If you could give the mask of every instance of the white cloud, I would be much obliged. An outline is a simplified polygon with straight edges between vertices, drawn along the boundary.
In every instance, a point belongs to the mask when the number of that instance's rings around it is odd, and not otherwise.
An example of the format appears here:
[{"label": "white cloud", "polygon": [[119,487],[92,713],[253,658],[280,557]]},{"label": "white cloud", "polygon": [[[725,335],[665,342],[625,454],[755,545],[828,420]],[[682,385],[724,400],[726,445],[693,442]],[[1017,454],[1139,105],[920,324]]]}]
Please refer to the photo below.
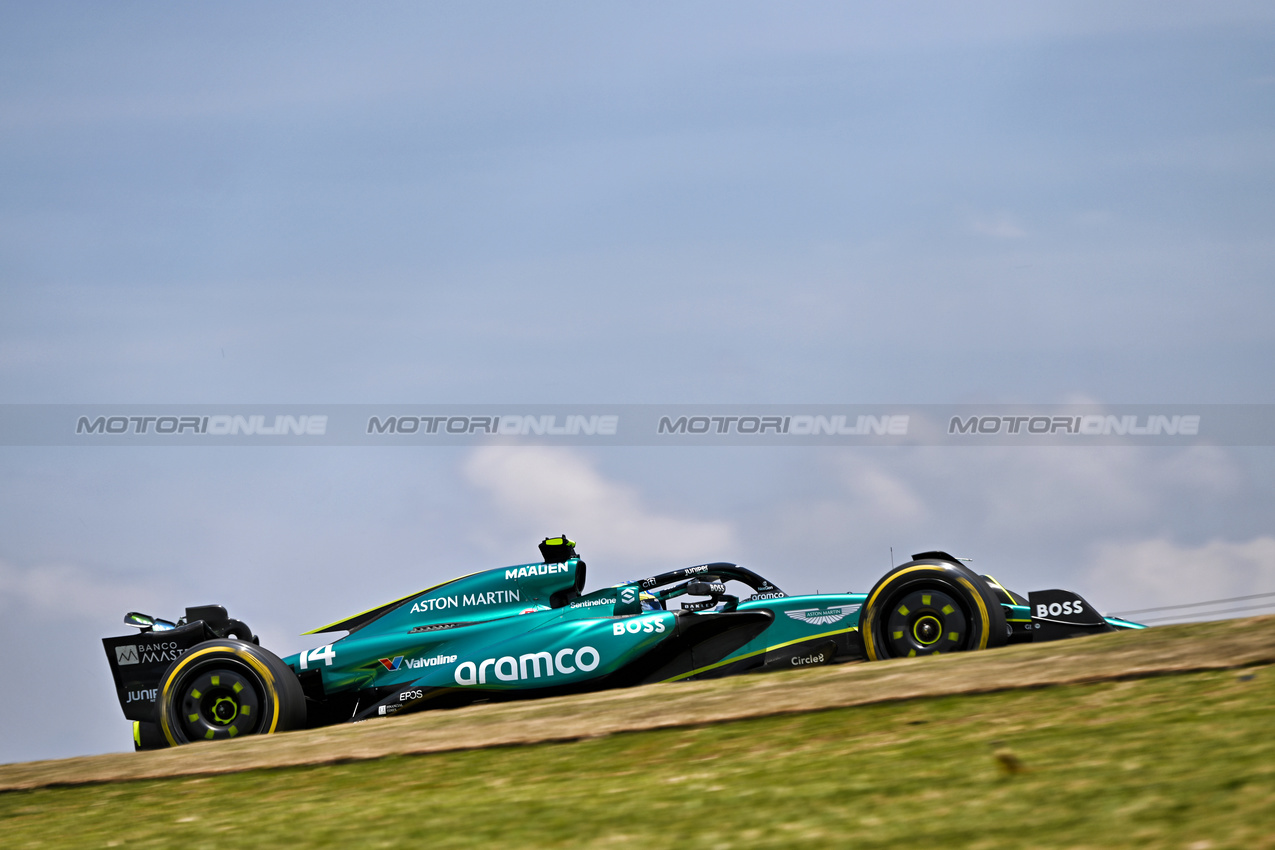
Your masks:
[{"label": "white cloud", "polygon": [[658,512],[647,507],[634,487],[608,480],[580,455],[564,449],[544,447],[488,447],[475,450],[464,466],[466,480],[487,493],[505,518],[503,529],[523,542],[565,532],[578,541],[582,556],[598,566],[649,564],[652,557],[677,563],[717,559],[736,547],[734,530],[729,523]]},{"label": "white cloud", "polygon": [[[1157,525],[1184,509],[1198,511],[1202,505],[1236,496],[1244,482],[1232,455],[1213,446],[1164,451],[1156,449],[1051,447],[1025,449],[1010,447],[965,452],[932,447],[915,454],[909,476],[913,490],[931,495],[937,489],[954,501],[967,522],[976,522],[987,535],[1002,539],[1064,534],[1079,538],[1125,533],[1131,528]],[[941,515],[947,512],[930,505],[930,514]]]},{"label": "white cloud", "polygon": [[[0,739],[0,762],[68,756],[125,749],[130,745],[129,724],[116,707],[116,696],[100,638],[131,633],[121,620],[126,611],[137,610],[164,616],[173,616],[175,594],[168,580],[154,575],[143,583],[93,571],[70,563],[38,563],[24,567],[0,558],[0,644],[6,648],[7,672],[20,673],[23,687],[36,694],[55,694],[61,682],[74,682],[77,701],[44,699],[35,713],[24,701],[0,702],[0,727],[22,731]],[[25,663],[30,659],[40,659],[40,664]],[[91,706],[86,716],[83,706]]]},{"label": "white cloud", "polygon": [[25,570],[0,559],[0,611],[9,618],[18,613],[38,619],[49,618],[53,620],[72,617],[79,621],[122,630],[121,618],[127,611],[156,606],[151,612],[166,617],[174,597],[169,588],[152,582],[146,586],[113,578],[103,578],[77,566],[63,564],[45,565]]},{"label": "white cloud", "polygon": [[921,497],[904,478],[888,470],[847,457],[848,467],[844,480],[852,498],[852,509],[859,516],[882,522],[917,524],[928,520],[928,511]]},{"label": "white cloud", "polygon": [[922,447],[898,450],[830,450],[788,468],[797,481],[777,482],[772,502],[727,508],[732,517],[747,511],[748,524],[739,526],[744,546],[738,556],[786,588],[827,587],[845,576],[854,590],[865,590],[889,562],[889,546],[898,558],[933,547],[973,558],[978,571],[991,573],[1021,592],[1046,587],[1072,587],[1106,610],[1152,605],[1134,577],[1126,588],[1119,573],[1099,585],[1088,580],[1096,544],[1157,538],[1167,534],[1196,544],[1213,538],[1246,539],[1259,532],[1242,516],[1228,517],[1228,508],[1251,494],[1250,483],[1231,452],[1210,446],[1185,449],[1119,448]]},{"label": "white cloud", "polygon": [[1086,592],[1092,587],[1095,598],[1103,599],[1102,607],[1110,610],[1135,609],[1225,598],[1275,591],[1275,537],[1259,536],[1247,542],[1240,543],[1215,540],[1199,546],[1182,546],[1163,538],[1121,543],[1106,543],[1097,545]]}]

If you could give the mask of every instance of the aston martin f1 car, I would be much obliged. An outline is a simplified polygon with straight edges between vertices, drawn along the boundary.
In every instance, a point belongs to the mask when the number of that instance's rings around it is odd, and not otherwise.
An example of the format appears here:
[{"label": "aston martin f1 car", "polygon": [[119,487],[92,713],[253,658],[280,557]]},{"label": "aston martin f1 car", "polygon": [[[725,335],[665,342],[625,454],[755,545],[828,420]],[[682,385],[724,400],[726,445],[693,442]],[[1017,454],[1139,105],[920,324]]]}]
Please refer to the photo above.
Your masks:
[{"label": "aston martin f1 car", "polygon": [[362,720],[427,709],[828,664],[981,650],[1015,643],[1045,641],[1144,626],[1101,614],[1075,592],[1054,589],[1019,595],[943,551],[923,552],[885,574],[868,593],[790,595],[750,569],[726,562],[700,564],[585,593],[586,565],[565,536],[542,541],[540,562],[486,570],[448,581],[306,633],[348,632],[341,638],[281,659],[261,646],[250,628],[216,604],[190,608],[177,623],[130,612],[124,621],[141,632],[103,640],[124,715],[134,723],[134,746],[143,749]]}]

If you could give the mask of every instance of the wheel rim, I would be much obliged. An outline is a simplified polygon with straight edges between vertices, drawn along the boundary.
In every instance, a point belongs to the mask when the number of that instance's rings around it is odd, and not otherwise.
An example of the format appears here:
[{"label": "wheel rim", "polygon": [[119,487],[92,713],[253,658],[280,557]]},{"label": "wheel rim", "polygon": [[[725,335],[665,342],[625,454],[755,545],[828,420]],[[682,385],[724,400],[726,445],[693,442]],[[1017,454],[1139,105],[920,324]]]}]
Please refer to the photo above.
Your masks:
[{"label": "wheel rim", "polygon": [[935,616],[927,614],[918,618],[913,622],[912,633],[917,642],[925,646],[933,646],[942,636],[942,623]]},{"label": "wheel rim", "polygon": [[196,671],[180,690],[180,725],[189,740],[212,740],[220,738],[231,738],[255,732],[262,721],[261,700],[257,684],[252,676],[244,671],[229,667],[220,666]]},{"label": "wheel rim", "polygon": [[910,657],[940,654],[964,649],[969,631],[966,613],[957,598],[941,589],[923,588],[905,592],[892,600],[884,626],[885,643],[892,657]]}]

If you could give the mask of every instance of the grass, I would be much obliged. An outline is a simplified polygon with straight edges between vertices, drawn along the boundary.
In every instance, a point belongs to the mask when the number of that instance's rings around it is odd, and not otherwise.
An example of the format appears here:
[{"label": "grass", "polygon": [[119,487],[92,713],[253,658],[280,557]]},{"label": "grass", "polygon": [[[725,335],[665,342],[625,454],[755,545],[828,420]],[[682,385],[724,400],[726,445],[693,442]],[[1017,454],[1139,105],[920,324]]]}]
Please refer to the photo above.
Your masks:
[{"label": "grass", "polygon": [[572,743],[520,746],[203,777],[0,793],[0,843],[4,848],[82,846],[221,848],[261,845],[304,847],[856,847],[1086,847],[1275,848],[1275,668],[1265,667],[978,695],[942,697],[726,723],[698,728],[620,734]]},{"label": "grass", "polygon": [[[555,743],[620,733],[703,726],[766,717],[938,697],[1123,680],[1275,664],[1275,615],[1258,618],[1176,626],[977,652],[876,663],[834,665],[749,676],[613,690],[544,699],[421,712],[366,723],[348,724],[140,753],[119,753],[0,765],[0,791],[133,780],[201,776],[503,746]],[[121,743],[128,741],[123,723]]]}]

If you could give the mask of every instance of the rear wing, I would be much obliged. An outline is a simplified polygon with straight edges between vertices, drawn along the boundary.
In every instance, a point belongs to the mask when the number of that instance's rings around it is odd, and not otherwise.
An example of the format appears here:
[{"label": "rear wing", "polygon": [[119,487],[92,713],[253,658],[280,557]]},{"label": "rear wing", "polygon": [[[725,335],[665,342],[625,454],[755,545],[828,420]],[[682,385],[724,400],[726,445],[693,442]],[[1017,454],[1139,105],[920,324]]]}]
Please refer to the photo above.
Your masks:
[{"label": "rear wing", "polygon": [[166,670],[187,651],[200,643],[217,638],[235,637],[257,643],[257,639],[244,623],[229,618],[222,606],[201,606],[186,609],[188,622],[174,628],[159,631],[146,629],[137,634],[102,639],[122,710],[128,720],[154,722],[154,709],[158,686]]}]

